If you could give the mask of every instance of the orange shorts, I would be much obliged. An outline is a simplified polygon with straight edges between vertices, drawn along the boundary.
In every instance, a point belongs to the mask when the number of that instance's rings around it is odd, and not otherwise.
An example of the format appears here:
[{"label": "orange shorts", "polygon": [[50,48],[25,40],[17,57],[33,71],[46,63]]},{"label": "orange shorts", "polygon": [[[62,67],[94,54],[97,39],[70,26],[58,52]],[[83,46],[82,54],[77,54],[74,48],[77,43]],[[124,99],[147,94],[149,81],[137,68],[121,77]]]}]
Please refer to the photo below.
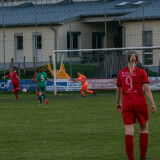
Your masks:
[{"label": "orange shorts", "polygon": [[81,90],[84,90],[82,91],[87,90],[88,90],[88,85],[87,81],[85,81],[81,88]]}]

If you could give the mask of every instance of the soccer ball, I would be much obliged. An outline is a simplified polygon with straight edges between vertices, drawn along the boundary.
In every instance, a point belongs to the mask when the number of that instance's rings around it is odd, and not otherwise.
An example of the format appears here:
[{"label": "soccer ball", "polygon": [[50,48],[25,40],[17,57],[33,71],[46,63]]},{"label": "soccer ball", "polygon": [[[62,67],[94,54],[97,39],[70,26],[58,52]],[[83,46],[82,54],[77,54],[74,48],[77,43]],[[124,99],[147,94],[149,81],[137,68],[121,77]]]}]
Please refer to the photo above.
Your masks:
[{"label": "soccer ball", "polygon": [[22,89],[22,92],[25,93],[27,92],[27,89],[23,88],[25,89]]}]

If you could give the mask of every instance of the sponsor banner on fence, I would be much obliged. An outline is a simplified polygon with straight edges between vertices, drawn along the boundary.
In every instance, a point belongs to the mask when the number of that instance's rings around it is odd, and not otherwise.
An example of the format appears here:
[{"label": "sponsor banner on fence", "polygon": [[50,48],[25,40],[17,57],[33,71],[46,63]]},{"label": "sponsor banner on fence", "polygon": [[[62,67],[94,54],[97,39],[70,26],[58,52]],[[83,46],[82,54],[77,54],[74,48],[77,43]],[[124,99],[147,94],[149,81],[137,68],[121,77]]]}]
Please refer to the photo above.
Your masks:
[{"label": "sponsor banner on fence", "polygon": [[149,83],[151,90],[160,90],[160,77],[149,77]]},{"label": "sponsor banner on fence", "polygon": [[7,80],[0,80],[0,91],[8,91],[8,87]]},{"label": "sponsor banner on fence", "polygon": [[[116,80],[118,79],[87,79],[88,84],[88,88],[90,89],[105,90],[115,90],[116,88]],[[57,91],[80,91],[81,85],[81,83],[79,82],[77,83],[73,82],[69,79],[57,79]],[[35,81],[32,85],[32,80],[28,80],[30,79],[26,80],[21,80],[20,84],[21,90],[25,88],[26,89],[29,91],[35,91],[36,87],[36,83]],[[0,91],[11,91],[13,88],[11,80],[0,80]],[[160,77],[149,77],[150,85],[151,90],[160,90]],[[46,86],[46,91],[53,91],[54,89],[54,83],[50,83],[48,80]]]},{"label": "sponsor banner on fence", "polygon": [[116,89],[117,85],[116,87],[116,80],[118,79],[89,79],[87,80],[88,82],[88,88],[91,89],[108,90],[106,89],[111,90],[112,90]]}]

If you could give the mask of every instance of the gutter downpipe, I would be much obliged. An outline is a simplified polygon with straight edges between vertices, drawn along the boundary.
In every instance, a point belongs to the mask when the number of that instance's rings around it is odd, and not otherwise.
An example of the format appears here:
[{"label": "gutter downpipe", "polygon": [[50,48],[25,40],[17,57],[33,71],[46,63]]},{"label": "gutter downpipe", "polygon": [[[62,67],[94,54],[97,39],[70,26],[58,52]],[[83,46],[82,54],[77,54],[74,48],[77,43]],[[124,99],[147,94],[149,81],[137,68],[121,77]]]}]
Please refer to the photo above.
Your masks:
[{"label": "gutter downpipe", "polygon": [[[54,43],[55,41],[54,46],[56,47],[54,47],[56,51],[57,49],[57,32],[55,28],[50,24],[50,29],[54,31],[54,36],[55,34],[54,39]],[[56,62],[57,60],[57,52],[56,54]]]},{"label": "gutter downpipe", "polygon": [[122,24],[121,20],[119,20],[119,24],[122,28],[122,46],[124,49],[126,40],[125,37],[125,26],[126,25]]},{"label": "gutter downpipe", "polygon": [[[125,25],[121,23],[123,22],[120,20],[119,19],[119,24],[122,28],[122,47],[125,48],[126,44],[125,31]],[[122,55],[125,55],[125,51],[122,51]],[[119,69],[120,71],[122,69],[120,64]]]}]

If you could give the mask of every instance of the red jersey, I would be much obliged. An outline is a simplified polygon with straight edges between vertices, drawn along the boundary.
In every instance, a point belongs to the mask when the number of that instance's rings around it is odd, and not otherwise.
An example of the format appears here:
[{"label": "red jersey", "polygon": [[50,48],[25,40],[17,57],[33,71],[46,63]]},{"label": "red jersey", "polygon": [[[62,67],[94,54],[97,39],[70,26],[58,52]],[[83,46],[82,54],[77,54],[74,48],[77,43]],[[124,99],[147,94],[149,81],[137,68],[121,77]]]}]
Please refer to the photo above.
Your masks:
[{"label": "red jersey", "polygon": [[143,84],[145,83],[149,83],[148,77],[144,69],[138,68],[136,67],[133,73],[130,73],[129,68],[127,67],[120,71],[120,72],[117,79],[117,86],[118,86],[122,87],[123,97],[123,104],[124,102],[125,104],[124,100],[128,100],[128,102],[136,104],[144,103],[144,100],[146,104],[146,102],[142,87]]},{"label": "red jersey", "polygon": [[14,82],[18,82],[17,73],[15,72],[11,73],[10,73],[6,76],[10,77],[11,81]]},{"label": "red jersey", "polygon": [[81,81],[82,86],[83,85],[85,81],[86,77],[84,75],[80,75],[78,78],[78,81]]},{"label": "red jersey", "polygon": [[37,74],[36,72],[33,77],[33,79],[35,79]]}]

